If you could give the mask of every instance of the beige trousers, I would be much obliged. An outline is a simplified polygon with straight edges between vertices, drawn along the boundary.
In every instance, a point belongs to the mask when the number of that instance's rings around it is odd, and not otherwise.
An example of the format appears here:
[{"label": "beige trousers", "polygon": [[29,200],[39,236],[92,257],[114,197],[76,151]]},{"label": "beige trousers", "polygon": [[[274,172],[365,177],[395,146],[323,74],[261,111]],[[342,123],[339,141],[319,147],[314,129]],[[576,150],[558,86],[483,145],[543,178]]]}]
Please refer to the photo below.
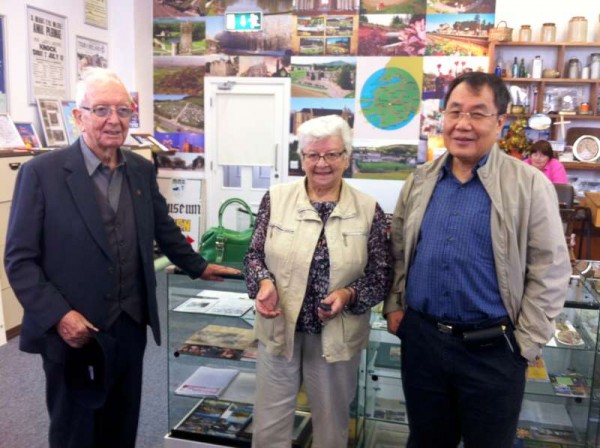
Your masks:
[{"label": "beige trousers", "polygon": [[288,362],[284,357],[274,356],[267,353],[263,344],[259,343],[257,362],[257,386],[253,425],[252,448],[290,448],[297,394],[303,381],[307,393],[312,415],[313,440],[311,448],[347,448],[350,417],[350,405],[356,393],[360,352],[350,360],[328,364],[322,354],[321,336],[296,333],[292,360]]}]

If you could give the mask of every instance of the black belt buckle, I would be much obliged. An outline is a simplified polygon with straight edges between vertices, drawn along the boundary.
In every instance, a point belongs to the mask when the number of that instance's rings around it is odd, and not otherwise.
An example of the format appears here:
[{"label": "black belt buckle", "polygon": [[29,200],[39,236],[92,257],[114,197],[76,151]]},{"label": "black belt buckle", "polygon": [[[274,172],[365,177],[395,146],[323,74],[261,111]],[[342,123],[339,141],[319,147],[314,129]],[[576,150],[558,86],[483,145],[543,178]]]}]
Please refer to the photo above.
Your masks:
[{"label": "black belt buckle", "polygon": [[452,325],[445,324],[440,322],[436,322],[437,330],[445,334],[454,334],[454,330]]}]

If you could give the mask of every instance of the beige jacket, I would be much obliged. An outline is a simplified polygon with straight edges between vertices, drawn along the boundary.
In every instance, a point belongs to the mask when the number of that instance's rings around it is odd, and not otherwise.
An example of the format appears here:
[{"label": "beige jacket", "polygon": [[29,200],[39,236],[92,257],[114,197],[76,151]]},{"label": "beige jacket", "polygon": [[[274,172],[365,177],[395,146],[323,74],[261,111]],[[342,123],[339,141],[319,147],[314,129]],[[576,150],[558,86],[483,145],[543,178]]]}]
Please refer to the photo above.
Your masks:
[{"label": "beige jacket", "polygon": [[[269,353],[291,359],[293,348],[296,323],[304,299],[312,257],[323,226],[320,216],[311,205],[303,181],[275,186],[270,189],[271,206],[269,227],[264,249],[266,266],[274,277],[282,312],[280,316],[268,320],[257,314],[255,327],[258,339],[264,343]],[[344,287],[364,274],[368,259],[367,244],[377,202],[373,198],[358,191],[343,182],[339,201],[325,225],[325,231],[330,259],[330,283],[329,292]],[[325,324],[322,334],[323,351],[326,361],[331,362],[347,360],[364,348],[368,342],[370,313],[355,315],[344,312]]]},{"label": "beige jacket", "polygon": [[[541,352],[541,348],[552,337],[554,330],[554,320],[561,311],[565,300],[571,269],[565,238],[558,208],[558,201],[554,187],[541,172],[506,154],[494,146],[491,151],[487,163],[478,170],[481,181],[491,200],[492,208],[490,222],[495,265],[501,297],[509,316],[517,329],[515,335],[524,358],[534,360]],[[403,295],[405,288],[406,275],[414,255],[424,214],[440,174],[440,170],[447,160],[447,154],[433,162],[419,167],[404,185],[395,209],[392,225],[392,249],[394,261],[394,279],[390,294],[385,303],[384,314],[405,307]]]}]

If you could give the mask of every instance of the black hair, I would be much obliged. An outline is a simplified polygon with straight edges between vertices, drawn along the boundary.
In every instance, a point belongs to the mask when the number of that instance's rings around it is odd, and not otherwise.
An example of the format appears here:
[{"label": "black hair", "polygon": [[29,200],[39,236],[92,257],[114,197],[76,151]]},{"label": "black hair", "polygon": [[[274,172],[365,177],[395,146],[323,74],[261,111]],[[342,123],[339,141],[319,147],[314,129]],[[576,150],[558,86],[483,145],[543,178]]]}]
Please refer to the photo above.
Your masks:
[{"label": "black hair", "polygon": [[510,101],[510,94],[505,84],[501,78],[493,74],[474,71],[475,72],[466,72],[455,78],[450,85],[444,100],[444,104],[447,105],[450,96],[455,88],[460,84],[464,82],[473,90],[478,92],[485,86],[489,86],[494,94],[494,101],[498,114],[501,115],[506,114],[508,105]]}]

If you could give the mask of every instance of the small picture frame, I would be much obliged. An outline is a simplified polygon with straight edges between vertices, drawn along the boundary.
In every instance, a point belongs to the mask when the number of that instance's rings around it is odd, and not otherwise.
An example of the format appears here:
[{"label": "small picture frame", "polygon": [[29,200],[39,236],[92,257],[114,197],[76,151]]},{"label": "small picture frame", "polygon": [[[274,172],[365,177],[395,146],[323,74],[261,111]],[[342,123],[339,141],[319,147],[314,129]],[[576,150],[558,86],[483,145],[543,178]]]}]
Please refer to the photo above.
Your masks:
[{"label": "small picture frame", "polygon": [[54,98],[40,98],[36,98],[46,146],[50,148],[57,147],[61,147],[69,145],[69,141],[64,120],[61,100]]},{"label": "small picture frame", "polygon": [[73,110],[76,109],[76,102],[73,100],[61,100],[61,106],[67,137],[71,145],[79,138],[80,132],[77,126],[75,118],[73,114]]},{"label": "small picture frame", "polygon": [[37,132],[32,123],[26,122],[15,122],[15,125],[23,141],[26,148],[31,149],[42,149],[41,141],[38,136]]}]

